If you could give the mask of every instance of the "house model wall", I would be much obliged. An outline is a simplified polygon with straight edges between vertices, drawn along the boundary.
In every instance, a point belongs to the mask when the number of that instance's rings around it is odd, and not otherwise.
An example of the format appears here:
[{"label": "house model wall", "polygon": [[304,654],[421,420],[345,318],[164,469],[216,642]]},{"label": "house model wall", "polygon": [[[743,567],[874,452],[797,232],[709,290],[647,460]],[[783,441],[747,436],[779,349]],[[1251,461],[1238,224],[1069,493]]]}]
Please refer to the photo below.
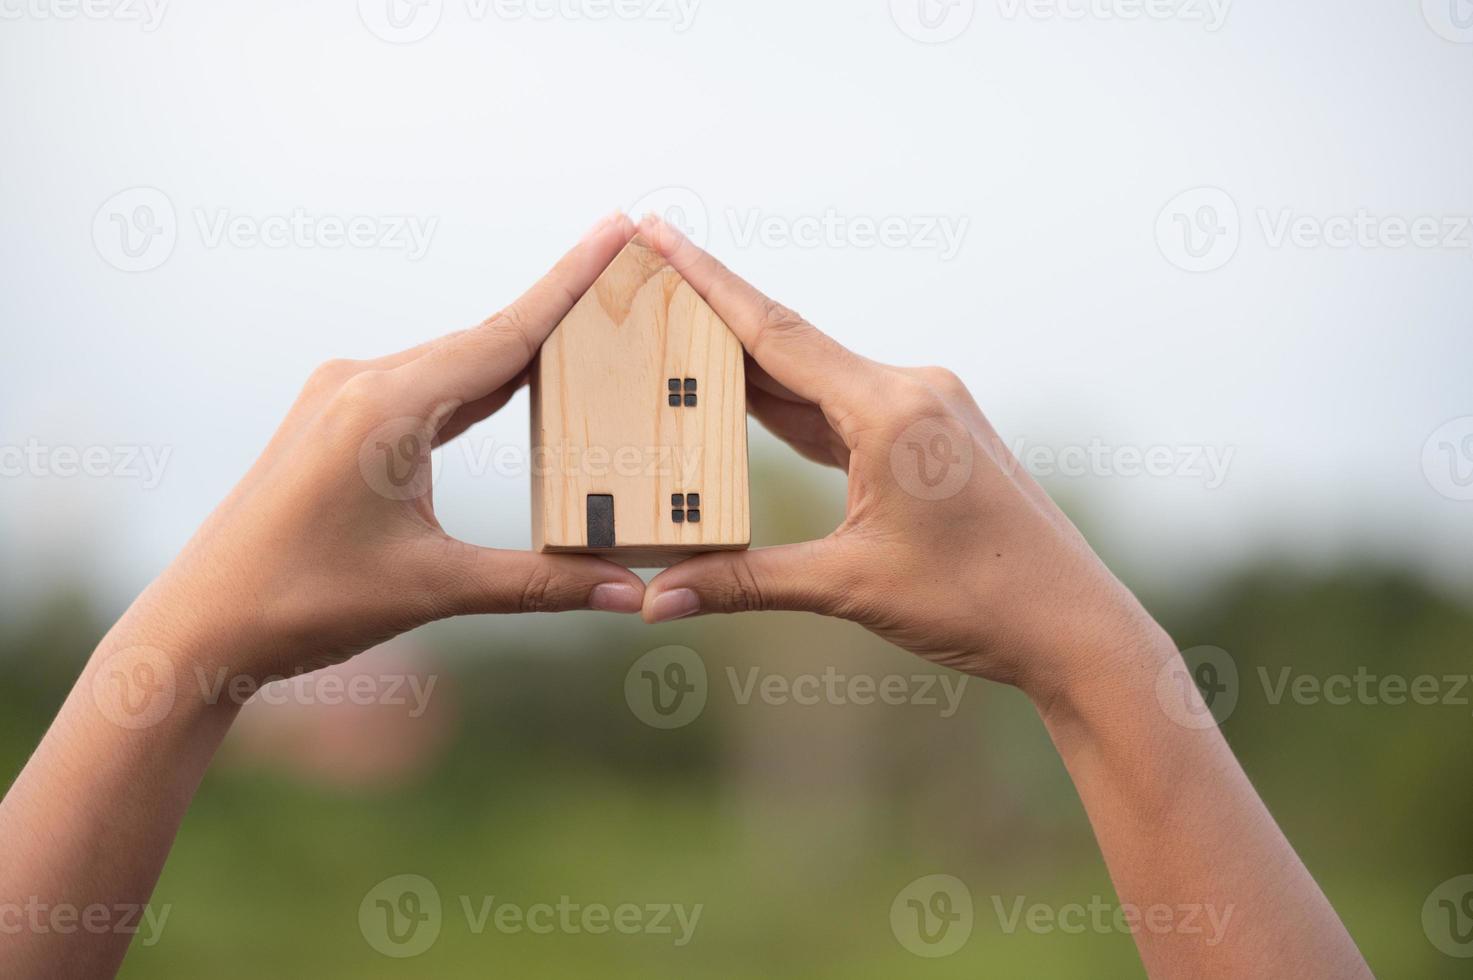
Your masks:
[{"label": "house model wall", "polygon": [[533,545],[540,552],[592,552],[633,567],[662,567],[703,551],[744,549],[749,545],[748,468],[743,350],[734,335],[684,278],[641,238],[634,238],[546,340],[531,372]]}]

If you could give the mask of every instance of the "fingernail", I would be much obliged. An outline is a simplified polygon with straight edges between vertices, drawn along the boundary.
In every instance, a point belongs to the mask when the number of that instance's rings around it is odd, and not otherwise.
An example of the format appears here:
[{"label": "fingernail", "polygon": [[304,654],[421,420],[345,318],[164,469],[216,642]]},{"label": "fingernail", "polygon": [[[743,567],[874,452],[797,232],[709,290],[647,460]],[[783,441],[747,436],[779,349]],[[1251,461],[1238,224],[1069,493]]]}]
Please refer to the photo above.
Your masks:
[{"label": "fingernail", "polygon": [[631,584],[623,583],[605,583],[594,587],[589,598],[589,608],[593,610],[621,613],[637,613],[641,611],[643,603],[643,597],[640,590]]},{"label": "fingernail", "polygon": [[659,217],[659,225],[670,240],[673,245],[681,245],[689,242],[688,237],[681,228],[674,224]]},{"label": "fingernail", "polygon": [[648,219],[649,225],[646,234],[658,250],[668,257],[673,257],[690,245],[688,237],[676,226],[656,215],[651,215]]},{"label": "fingernail", "polygon": [[651,623],[661,623],[676,620],[694,615],[700,611],[700,601],[698,595],[690,589],[676,589],[657,596],[651,606]]},{"label": "fingernail", "polygon": [[580,240],[580,244],[585,243],[593,238],[613,221],[618,216],[619,212],[615,211],[602,217],[591,227],[585,233]]}]

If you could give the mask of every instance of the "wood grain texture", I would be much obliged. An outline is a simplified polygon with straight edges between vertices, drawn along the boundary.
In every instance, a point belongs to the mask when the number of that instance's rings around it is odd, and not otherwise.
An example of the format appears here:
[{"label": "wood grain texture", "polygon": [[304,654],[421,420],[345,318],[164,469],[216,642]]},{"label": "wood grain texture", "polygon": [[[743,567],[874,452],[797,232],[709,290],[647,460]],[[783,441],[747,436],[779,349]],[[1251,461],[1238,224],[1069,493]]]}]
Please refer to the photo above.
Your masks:
[{"label": "wood grain texture", "polygon": [[[592,552],[633,567],[661,567],[702,551],[743,549],[749,545],[748,466],[743,352],[737,339],[692,287],[640,238],[634,238],[545,341],[531,375],[533,471],[533,546],[541,552]],[[614,496],[615,548],[589,549],[587,532],[587,498],[591,493]],[[673,520],[672,494],[700,494],[699,517],[699,522]],[[696,381],[696,406],[685,406],[685,379]],[[680,381],[679,406],[669,405],[669,379]]]}]

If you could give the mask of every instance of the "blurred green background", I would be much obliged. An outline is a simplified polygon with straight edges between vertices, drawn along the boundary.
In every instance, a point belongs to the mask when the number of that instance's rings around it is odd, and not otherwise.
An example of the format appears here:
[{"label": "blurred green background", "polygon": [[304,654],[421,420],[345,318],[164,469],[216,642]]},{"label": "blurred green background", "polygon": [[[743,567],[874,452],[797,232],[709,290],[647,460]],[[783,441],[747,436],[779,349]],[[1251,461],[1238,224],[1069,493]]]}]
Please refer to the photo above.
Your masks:
[{"label": "blurred green background", "polygon": [[[877,677],[941,672],[847,624],[788,614],[716,618],[652,628],[614,617],[579,615],[444,623],[397,642],[390,655],[437,679],[426,713],[411,719],[404,708],[247,710],[189,814],[153,901],[171,908],[159,942],[132,947],[124,977],[705,976],[821,977],[1140,976],[1131,937],[1112,931],[1007,933],[994,909],[1023,899],[1056,907],[1114,896],[1077,798],[1031,707],[1014,691],[971,681],[954,717],[931,705],[738,704],[726,670],[797,676],[835,669]],[[1423,931],[1422,902],[1441,881],[1473,870],[1469,705],[1273,703],[1259,673],[1437,675],[1468,673],[1473,609],[1405,571],[1368,559],[1334,568],[1265,561],[1188,595],[1143,589],[1143,597],[1183,648],[1209,644],[1229,651],[1239,669],[1238,703],[1223,727],[1251,777],[1381,977],[1466,977],[1467,963],[1441,955]],[[0,640],[0,762],[8,780],[20,769],[112,614],[75,589],[6,618]],[[516,903],[680,903],[704,906],[692,942],[680,948],[671,936],[475,933],[460,898]],[[625,701],[625,675],[640,655],[669,643],[697,650],[710,677],[707,708],[691,725],[663,732],[644,724]],[[890,904],[908,883],[928,874],[953,874],[971,891],[976,923],[966,946],[948,958],[922,959],[906,951],[891,930]],[[444,902],[440,936],[422,956],[398,960],[378,953],[359,927],[359,904],[380,881],[402,873],[425,876]],[[824,533],[839,518],[843,484],[764,450],[755,477],[794,488],[755,517],[768,542]],[[1105,557],[1133,585],[1130,552]],[[1089,534],[1088,510],[1069,508]]]}]

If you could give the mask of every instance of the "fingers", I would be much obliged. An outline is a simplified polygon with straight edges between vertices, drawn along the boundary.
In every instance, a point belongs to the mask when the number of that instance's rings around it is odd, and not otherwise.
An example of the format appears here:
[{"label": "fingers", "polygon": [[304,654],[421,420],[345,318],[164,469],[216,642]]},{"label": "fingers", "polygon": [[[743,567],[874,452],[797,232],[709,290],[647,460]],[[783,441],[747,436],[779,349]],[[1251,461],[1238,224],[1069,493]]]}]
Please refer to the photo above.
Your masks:
[{"label": "fingers", "polygon": [[430,345],[423,355],[394,369],[399,385],[419,413],[444,402],[468,404],[489,396],[523,372],[545,340],[635,233],[629,218],[616,212],[602,220],[541,280],[516,301],[479,326]]},{"label": "fingers", "polygon": [[747,396],[747,411],[768,430],[812,462],[847,470],[850,458],[850,450],[838,436],[815,405],[791,402],[749,385]]},{"label": "fingers", "polygon": [[745,376],[750,390],[754,388],[786,401],[812,406],[812,402],[795,394],[778,382],[759,364],[748,355],[744,359]]},{"label": "fingers", "polygon": [[480,548],[455,542],[458,557],[448,565],[449,581],[444,587],[450,598],[452,615],[569,611],[587,609],[624,613],[638,613],[643,605],[644,582],[629,569],[590,556],[554,555]]},{"label": "fingers", "polygon": [[701,555],[678,564],[657,576],[646,589],[642,614],[646,622],[659,623],[701,614],[777,610],[788,610],[835,614],[839,597],[844,594],[842,565],[832,538],[823,540],[744,552],[720,552]]},{"label": "fingers", "polygon": [[524,372],[491,394],[470,403],[459,406],[436,434],[435,443],[437,447],[453,440],[470,428],[500,410],[528,381],[528,373]]},{"label": "fingers", "polygon": [[878,366],[851,352],[788,309],[765,296],[686,238],[681,232],[651,214],[643,219],[638,229],[707,302],[732,330],[749,354],[778,384],[804,399],[822,405],[829,414],[842,416],[860,410],[873,393],[873,378]]},{"label": "fingers", "polygon": [[401,351],[368,361],[361,362],[362,369],[370,369],[388,371],[418,359],[430,351],[452,341],[466,333],[466,330],[458,330],[451,333],[419,344]]}]

